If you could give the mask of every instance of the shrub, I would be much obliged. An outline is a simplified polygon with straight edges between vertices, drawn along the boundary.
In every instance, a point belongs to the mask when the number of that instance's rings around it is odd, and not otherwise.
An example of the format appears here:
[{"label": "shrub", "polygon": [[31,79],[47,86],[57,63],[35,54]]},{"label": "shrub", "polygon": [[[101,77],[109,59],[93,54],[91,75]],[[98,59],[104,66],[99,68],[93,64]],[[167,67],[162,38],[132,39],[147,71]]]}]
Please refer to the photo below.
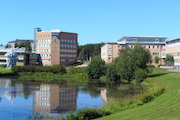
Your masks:
[{"label": "shrub", "polygon": [[146,71],[142,69],[139,69],[135,71],[135,79],[137,83],[141,83],[146,77],[147,76],[147,72]]},{"label": "shrub", "polygon": [[55,66],[15,66],[11,69],[16,73],[21,72],[48,72],[52,73],[57,74],[57,73],[62,74],[66,73],[66,69],[62,66],[58,65],[53,65]]},{"label": "shrub", "polygon": [[142,101],[143,104],[146,103],[150,102],[153,98],[153,96],[151,95],[146,95],[148,96],[144,96],[141,101]]},{"label": "shrub", "polygon": [[65,120],[88,120],[97,118],[102,117],[106,115],[109,115],[111,113],[109,112],[98,109],[86,109],[84,110],[76,112],[78,113],[71,114],[65,118],[62,119]]}]

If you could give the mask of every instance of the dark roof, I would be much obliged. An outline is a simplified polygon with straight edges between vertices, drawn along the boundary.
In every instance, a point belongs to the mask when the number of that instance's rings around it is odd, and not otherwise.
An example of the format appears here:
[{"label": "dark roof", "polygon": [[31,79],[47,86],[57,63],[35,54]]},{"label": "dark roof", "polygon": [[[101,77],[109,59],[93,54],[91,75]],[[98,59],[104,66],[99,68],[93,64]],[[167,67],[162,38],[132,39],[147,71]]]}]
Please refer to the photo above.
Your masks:
[{"label": "dark roof", "polygon": [[176,39],[166,41],[167,43],[180,40],[180,38],[176,38]]},{"label": "dark roof", "polygon": [[34,40],[25,40],[21,39],[17,39],[14,41],[10,41],[7,43],[21,43],[26,41],[30,41],[28,42],[32,43],[34,42]]}]

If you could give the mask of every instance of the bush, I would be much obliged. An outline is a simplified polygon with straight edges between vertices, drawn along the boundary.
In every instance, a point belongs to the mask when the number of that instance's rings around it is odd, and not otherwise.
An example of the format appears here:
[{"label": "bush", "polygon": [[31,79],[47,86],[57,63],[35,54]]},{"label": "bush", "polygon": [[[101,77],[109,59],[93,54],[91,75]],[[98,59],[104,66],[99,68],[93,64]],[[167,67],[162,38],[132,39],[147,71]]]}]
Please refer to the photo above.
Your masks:
[{"label": "bush", "polygon": [[147,72],[146,71],[142,69],[139,69],[135,71],[135,79],[137,83],[141,83],[146,77],[147,76]]},{"label": "bush", "polygon": [[109,115],[111,113],[109,112],[98,109],[84,109],[86,110],[79,111],[76,113],[75,114],[71,114],[65,118],[62,119],[64,120],[89,120],[105,116],[105,115]]},{"label": "bush", "polygon": [[58,65],[53,65],[55,66],[15,66],[12,68],[13,72],[17,73],[20,72],[48,72],[52,73],[57,74],[57,73],[62,74],[66,73],[66,69],[62,66]]}]

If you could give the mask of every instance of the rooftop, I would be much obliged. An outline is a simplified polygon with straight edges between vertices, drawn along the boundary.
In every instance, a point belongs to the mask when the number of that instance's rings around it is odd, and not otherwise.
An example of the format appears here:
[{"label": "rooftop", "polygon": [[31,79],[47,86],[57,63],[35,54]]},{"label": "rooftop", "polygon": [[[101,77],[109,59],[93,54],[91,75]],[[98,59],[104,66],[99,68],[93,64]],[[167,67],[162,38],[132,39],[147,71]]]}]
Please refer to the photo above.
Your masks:
[{"label": "rooftop", "polygon": [[10,41],[7,43],[17,43],[15,42],[20,43],[27,41],[30,41],[28,42],[33,43],[34,41],[35,40],[22,39],[17,39],[14,41]]},{"label": "rooftop", "polygon": [[121,38],[117,40],[120,41],[126,38],[158,38],[167,39],[169,37],[165,37],[153,36],[124,36]]}]

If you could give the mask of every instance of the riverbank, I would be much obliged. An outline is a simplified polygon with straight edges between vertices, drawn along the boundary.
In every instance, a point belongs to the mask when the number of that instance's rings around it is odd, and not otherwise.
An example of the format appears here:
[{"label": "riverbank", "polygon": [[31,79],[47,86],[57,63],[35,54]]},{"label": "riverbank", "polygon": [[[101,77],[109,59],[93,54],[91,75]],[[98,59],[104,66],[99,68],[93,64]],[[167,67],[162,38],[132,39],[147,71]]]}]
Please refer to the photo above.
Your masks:
[{"label": "riverbank", "polygon": [[18,78],[19,81],[26,81],[31,82],[29,81],[36,82],[44,82],[48,83],[53,82],[51,83],[56,82],[88,82],[88,76],[86,72],[86,68],[79,68],[67,67],[69,68],[65,68],[67,69],[67,73],[62,74],[60,73],[55,73],[57,74],[50,72],[14,72],[11,70],[7,70],[4,68],[0,68],[0,77],[13,77]]},{"label": "riverbank", "polygon": [[107,105],[107,109],[108,108],[110,108],[108,106],[114,107],[113,109],[115,109],[111,115],[100,118],[98,119],[101,120],[109,120],[107,119],[117,120],[121,119],[124,120],[129,119],[138,120],[142,119],[140,120],[149,119],[147,120],[157,119],[162,119],[171,120],[169,119],[178,120],[180,117],[180,92],[180,74],[178,73],[168,73],[163,69],[158,69],[156,68],[152,74],[145,80],[144,84],[147,84],[147,81],[149,81],[153,82],[155,86],[149,86],[150,90],[154,88],[153,87],[157,88],[161,86],[164,87],[165,90],[163,94],[157,97],[146,104],[142,105],[128,105],[132,103],[130,101],[124,109],[121,109],[117,103],[114,104],[114,106],[112,105]]}]

